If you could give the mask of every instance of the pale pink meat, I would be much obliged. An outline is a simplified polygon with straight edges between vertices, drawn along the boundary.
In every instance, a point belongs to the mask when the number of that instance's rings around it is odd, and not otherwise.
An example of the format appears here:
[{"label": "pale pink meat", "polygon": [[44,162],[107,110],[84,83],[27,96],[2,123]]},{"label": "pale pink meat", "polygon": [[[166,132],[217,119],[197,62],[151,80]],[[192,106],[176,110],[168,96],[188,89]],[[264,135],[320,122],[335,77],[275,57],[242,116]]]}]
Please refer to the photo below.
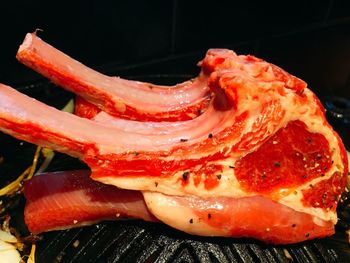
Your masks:
[{"label": "pale pink meat", "polygon": [[71,171],[44,173],[37,175],[25,184],[24,191],[26,202],[24,213],[26,225],[32,233],[62,229],[92,224],[104,220],[115,220],[123,218],[135,218],[147,221],[158,221],[148,210],[146,206],[141,192],[121,189],[94,181],[89,178],[91,171],[77,170]]},{"label": "pale pink meat", "polygon": [[89,177],[90,171],[78,170],[46,173],[35,176],[25,184],[24,192],[26,199],[24,214],[26,224],[32,233],[36,233],[94,224],[103,220],[116,220],[126,218],[134,218],[157,222],[158,220],[149,212],[148,208],[163,222],[173,227],[192,234],[206,236],[220,236],[253,237],[271,243],[291,243],[333,234],[334,230],[332,223],[320,221],[314,222],[313,217],[305,213],[301,213],[265,198],[256,196],[243,198],[207,198],[170,196],[157,193],[132,191],[120,189],[93,181]]}]

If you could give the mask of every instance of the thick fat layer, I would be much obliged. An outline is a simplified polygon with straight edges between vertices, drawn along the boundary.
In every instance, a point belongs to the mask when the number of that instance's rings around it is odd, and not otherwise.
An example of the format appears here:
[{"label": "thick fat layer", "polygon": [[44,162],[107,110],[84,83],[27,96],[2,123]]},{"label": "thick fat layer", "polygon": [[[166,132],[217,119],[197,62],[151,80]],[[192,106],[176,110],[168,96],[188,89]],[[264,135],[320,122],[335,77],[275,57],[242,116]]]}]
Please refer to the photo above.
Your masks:
[{"label": "thick fat layer", "polygon": [[277,244],[283,244],[299,242],[310,239],[328,236],[334,234],[334,227],[332,223],[320,220],[306,213],[297,212],[292,209],[266,198],[257,196],[242,198],[221,198],[219,197],[204,199],[193,197],[178,197],[165,195],[158,193],[144,192],[144,197],[147,205],[151,212],[162,221],[173,227],[192,234],[206,236],[252,237],[267,242]]},{"label": "thick fat layer", "polygon": [[142,194],[137,191],[132,191],[120,189],[93,181],[89,177],[90,171],[77,170],[79,171],[69,171],[41,174],[34,177],[25,184],[24,191],[26,199],[26,204],[24,214],[26,224],[32,233],[39,233],[43,231],[48,231],[92,224],[104,220],[116,220],[120,218],[136,218],[148,221],[157,221],[149,212],[145,204]]},{"label": "thick fat layer", "polygon": [[43,41],[34,34],[27,34],[25,39],[18,51],[17,57],[21,62],[42,74],[57,84],[83,97],[97,106],[113,115],[119,116],[132,119],[151,120],[166,120],[191,119],[199,115],[202,109],[207,107],[209,98],[208,93],[209,89],[206,82],[207,76],[200,76],[192,81],[188,81],[172,87],[161,86],[135,81],[131,81],[115,77],[109,77],[87,67],[56,49]]}]

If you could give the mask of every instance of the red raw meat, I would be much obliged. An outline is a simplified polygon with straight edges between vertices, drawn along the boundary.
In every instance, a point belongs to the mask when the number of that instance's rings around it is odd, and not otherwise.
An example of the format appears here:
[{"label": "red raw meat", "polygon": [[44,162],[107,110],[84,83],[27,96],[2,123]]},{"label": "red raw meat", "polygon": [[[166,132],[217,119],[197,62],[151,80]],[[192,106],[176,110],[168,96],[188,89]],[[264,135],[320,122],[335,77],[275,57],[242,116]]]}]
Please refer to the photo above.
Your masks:
[{"label": "red raw meat", "polygon": [[[316,96],[307,88],[304,82],[273,65],[253,57],[246,56],[246,63],[233,66],[235,60],[230,60],[232,53],[228,51],[227,59],[214,60],[214,66],[208,79],[212,99],[205,113],[195,119],[170,123],[140,122],[123,120],[116,125],[106,123],[107,115],[103,121],[90,120],[59,111],[27,97],[4,85],[0,85],[0,129],[18,138],[67,153],[80,158],[90,166],[93,179],[122,188],[143,191],[148,208],[162,221],[190,233],[232,236],[248,236],[276,243],[295,242],[331,234],[337,219],[335,209],[339,196],[345,187],[348,165],[344,147],[340,139],[327,122],[324,115],[324,110]],[[259,229],[245,231],[236,227],[234,219],[226,227],[223,223],[227,218],[227,211],[240,214],[243,210],[232,210],[231,204],[242,203],[242,207],[250,207],[251,199],[256,203],[254,215],[268,210],[268,206],[277,208],[282,218],[296,217],[297,223],[306,222],[301,229],[293,230],[291,239],[275,236],[280,231],[285,231],[284,221],[276,229],[274,225],[258,224]],[[222,222],[214,224],[192,221],[191,228],[200,230],[193,231],[181,222],[198,211],[188,204],[188,209],[177,219],[168,219],[170,208],[178,209],[176,196],[182,196],[183,200],[192,196],[203,200],[221,200],[221,205],[226,211],[212,212],[222,216]],[[267,227],[272,234],[262,235]],[[253,223],[249,216],[242,216],[248,222]],[[222,200],[230,200],[228,205]],[[215,62],[221,64],[217,69]]]},{"label": "red raw meat", "polygon": [[17,54],[17,59],[24,64],[37,71],[59,85],[83,97],[77,100],[76,109],[77,116],[92,118],[100,109],[116,117],[145,121],[177,121],[191,119],[198,116],[207,108],[210,97],[207,79],[211,72],[221,69],[230,69],[235,68],[243,70],[251,76],[266,81],[280,81],[285,83],[285,87],[295,90],[300,93],[306,86],[305,82],[289,74],[278,67],[253,56],[236,55],[233,51],[224,49],[210,49],[203,60],[199,64],[202,70],[197,78],[174,86],[164,86],[128,80],[117,77],[110,77],[97,72],[87,67],[46,43],[33,33],[27,35]]},{"label": "red raw meat", "polygon": [[129,119],[161,121],[183,120],[190,119],[200,115],[202,109],[205,109],[208,105],[209,99],[209,89],[207,85],[207,77],[202,73],[196,78],[174,86],[164,86],[136,81],[127,80],[117,77],[112,77],[104,75],[92,69],[87,67],[46,43],[39,38],[34,34],[27,34],[23,43],[18,50],[17,57],[19,61],[37,71],[59,85],[81,96],[92,103],[97,105],[101,109],[115,116]]},{"label": "red raw meat", "polygon": [[[202,68],[202,75],[210,75],[212,72],[223,69],[231,69],[235,68],[243,70],[252,77],[265,81],[280,81],[284,83],[286,88],[292,89],[301,94],[304,89],[307,85],[305,82],[296,77],[289,74],[280,68],[263,60],[250,55],[246,56],[242,55],[237,56],[235,52],[225,49],[210,49],[206,54],[205,58],[199,64]],[[100,111],[98,107],[82,98],[78,96],[76,102],[76,107],[75,114],[82,117],[88,118],[92,118]],[[206,110],[203,106],[201,110],[202,111]],[[181,120],[179,117],[175,122]],[[17,56],[21,57],[20,52]],[[37,67],[41,67],[39,63]]]},{"label": "red raw meat", "polygon": [[288,73],[282,69],[273,64],[267,62],[261,59],[251,55],[241,55],[237,56],[236,53],[231,50],[225,49],[210,49],[207,53],[204,59],[199,64],[203,69],[206,74],[223,69],[239,69],[245,72],[250,76],[256,78],[265,82],[275,82],[277,81],[285,83],[284,87],[290,89],[294,90],[297,94],[302,94],[303,90],[307,87],[307,84],[302,80]]},{"label": "red raw meat", "polygon": [[[80,96],[76,96],[75,103],[74,113],[75,115],[90,119],[94,118],[97,114],[101,112],[100,108],[91,103]],[[115,119],[119,119],[118,117]]]},{"label": "red raw meat", "polygon": [[77,170],[78,171],[54,172],[41,174],[37,175],[25,184],[24,190],[24,194],[26,198],[26,204],[24,212],[25,222],[29,230],[33,233],[63,229],[96,223],[103,220],[114,220],[122,218],[136,218],[148,221],[158,221],[148,210],[141,193],[137,191],[126,190],[107,185],[91,180],[89,171]]}]

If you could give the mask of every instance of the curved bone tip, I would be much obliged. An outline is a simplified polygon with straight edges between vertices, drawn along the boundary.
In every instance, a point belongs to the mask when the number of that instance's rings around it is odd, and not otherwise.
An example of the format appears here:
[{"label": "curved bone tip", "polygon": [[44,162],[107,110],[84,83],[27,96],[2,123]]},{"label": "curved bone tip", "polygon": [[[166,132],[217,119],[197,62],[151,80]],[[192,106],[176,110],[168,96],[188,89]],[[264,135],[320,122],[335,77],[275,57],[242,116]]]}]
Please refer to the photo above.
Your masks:
[{"label": "curved bone tip", "polygon": [[24,50],[28,48],[32,43],[33,38],[33,34],[36,35],[36,32],[32,33],[27,33],[24,39],[22,44],[19,46],[18,53],[19,53]]}]

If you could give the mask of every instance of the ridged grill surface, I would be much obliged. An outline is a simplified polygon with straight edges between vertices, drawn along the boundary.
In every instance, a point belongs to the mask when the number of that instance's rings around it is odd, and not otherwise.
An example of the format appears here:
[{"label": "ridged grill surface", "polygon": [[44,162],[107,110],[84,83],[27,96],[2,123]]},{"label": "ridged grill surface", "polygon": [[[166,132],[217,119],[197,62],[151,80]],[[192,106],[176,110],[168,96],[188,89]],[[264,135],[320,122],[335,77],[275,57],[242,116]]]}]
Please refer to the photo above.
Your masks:
[{"label": "ridged grill surface", "polygon": [[276,246],[268,245],[248,239],[214,238],[204,238],[191,236],[157,223],[147,223],[139,221],[121,221],[117,222],[106,222],[93,226],[43,234],[43,239],[38,245],[37,262],[62,262],[67,263],[102,262],[207,262],[277,262],[346,262],[345,257],[338,254],[335,249],[323,244],[323,240],[311,241],[293,245]]}]

